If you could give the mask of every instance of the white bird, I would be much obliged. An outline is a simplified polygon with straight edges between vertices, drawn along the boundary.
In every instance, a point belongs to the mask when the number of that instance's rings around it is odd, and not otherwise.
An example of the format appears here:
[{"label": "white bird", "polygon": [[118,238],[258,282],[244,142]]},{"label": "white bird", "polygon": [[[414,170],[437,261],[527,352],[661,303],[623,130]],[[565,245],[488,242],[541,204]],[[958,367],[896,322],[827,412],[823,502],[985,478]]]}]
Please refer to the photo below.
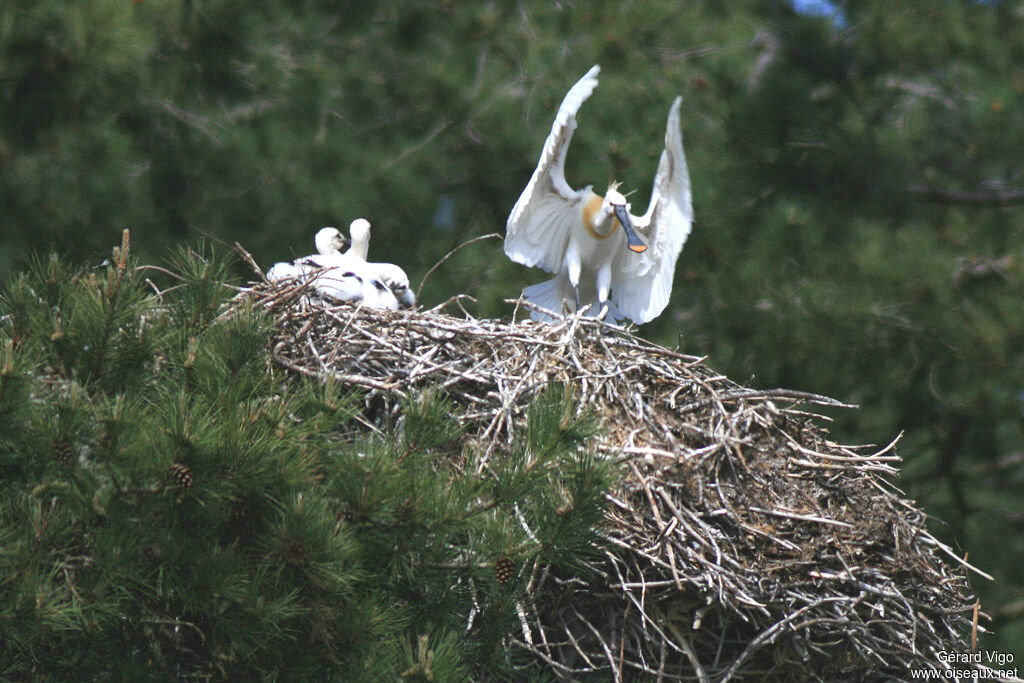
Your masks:
[{"label": "white bird", "polygon": [[359,258],[365,262],[366,270],[370,277],[378,279],[388,287],[402,307],[409,308],[415,306],[416,301],[414,292],[410,288],[409,278],[403,269],[395,264],[367,262],[369,246],[371,225],[367,220],[359,218],[350,223],[351,246],[345,255]]},{"label": "white bird", "polygon": [[351,222],[349,228],[351,245],[346,254],[354,256],[366,261],[368,257],[371,224],[365,218],[357,218]]},{"label": "white bird", "polygon": [[284,262],[277,263],[269,269],[266,275],[268,280],[277,281],[288,278],[292,278],[307,274],[317,268],[328,266],[333,258],[341,255],[341,251],[346,245],[346,240],[339,230],[333,227],[324,227],[315,234],[314,242],[318,253],[302,257],[290,263]]},{"label": "white bird", "polygon": [[373,308],[396,311],[399,307],[398,300],[388,287],[379,279],[366,272],[347,270],[338,266],[321,269],[312,279],[313,285],[319,295],[338,301],[357,303]]},{"label": "white bird", "polygon": [[324,227],[317,232],[314,238],[314,243],[320,255],[329,256],[341,253],[346,244],[345,238],[337,228],[331,227]]},{"label": "white bird", "polygon": [[402,268],[394,264],[382,262],[368,262],[367,266],[370,273],[385,284],[394,295],[402,308],[412,308],[416,303],[416,297],[410,286],[409,278]]},{"label": "white bird", "polygon": [[[572,311],[591,305],[590,313],[609,316],[614,323],[626,317],[643,324],[658,316],[666,308],[671,291],[676,260],[690,231],[692,220],[691,190],[679,123],[680,96],[674,100],[668,116],[664,150],[659,162],[648,209],[642,216],[633,216],[626,198],[618,191],[619,183],[611,183],[603,198],[592,191],[592,185],[580,190],[571,189],[564,176],[564,162],[571,137],[576,127],[576,112],[596,87],[599,68],[596,64],[570,89],[559,108],[535,172],[509,215],[504,250],[511,260],[530,267],[536,266],[556,275],[554,279],[524,288],[524,298],[557,314],[565,303]],[[549,317],[533,310],[532,318],[543,320]]]},{"label": "white bird", "polygon": [[363,300],[365,304],[374,308],[385,309],[393,311],[397,311],[401,307],[401,301],[386,283],[377,278],[372,278],[364,281],[364,287]]},{"label": "white bird", "polygon": [[[268,280],[274,281],[310,275],[310,281],[318,294],[327,298],[343,302],[360,302],[369,307],[396,311],[400,306],[395,295],[358,252],[366,253],[369,236],[369,223],[363,219],[358,219],[349,226],[353,234],[353,245],[346,253],[341,251],[346,245],[345,239],[335,227],[325,227],[318,232],[314,239],[318,253],[300,258],[291,263],[277,263],[267,273]],[[365,223],[365,237],[360,233]],[[356,243],[357,236],[361,241]]]}]

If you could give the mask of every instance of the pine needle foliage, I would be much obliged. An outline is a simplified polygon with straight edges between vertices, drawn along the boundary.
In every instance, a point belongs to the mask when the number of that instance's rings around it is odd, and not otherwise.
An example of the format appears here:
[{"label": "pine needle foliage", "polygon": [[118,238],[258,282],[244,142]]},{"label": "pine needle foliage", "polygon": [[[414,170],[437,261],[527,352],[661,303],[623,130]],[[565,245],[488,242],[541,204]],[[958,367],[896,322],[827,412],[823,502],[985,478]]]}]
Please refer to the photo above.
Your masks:
[{"label": "pine needle foliage", "polygon": [[235,300],[226,260],[204,246],[177,250],[165,268],[139,267],[126,236],[111,258],[98,266],[80,267],[56,256],[39,258],[0,291],[0,535],[0,676],[132,680],[188,677],[287,680],[454,680],[510,676],[517,657],[507,650],[508,633],[519,626],[515,608],[535,561],[581,567],[596,538],[609,471],[586,447],[597,422],[576,410],[572,394],[558,385],[541,393],[514,455],[483,469],[480,450],[464,433],[443,390],[411,392],[393,424],[367,430],[361,393],[334,380],[284,378],[268,358],[271,322],[254,305]]},{"label": "pine needle foliage", "polygon": [[[734,2],[639,0],[611,5],[581,2],[295,2],[291,0],[24,0],[0,3],[0,275],[9,276],[32,248],[52,244],[80,255],[105,251],[122,225],[137,226],[134,251],[151,261],[199,227],[223,241],[242,241],[261,265],[305,253],[314,229],[364,216],[374,221],[374,260],[400,263],[416,283],[440,257],[468,239],[500,231],[531,173],[561,97],[592,64],[602,64],[601,85],[582,109],[565,171],[572,186],[622,181],[636,210],[646,207],[671,99],[682,94],[682,130],[692,177],[696,223],[676,268],[672,300],[663,315],[643,328],[644,338],[710,359],[721,372],[762,388],[787,386],[839,397],[863,410],[832,415],[838,439],[882,441],[905,429],[907,492],[951,524],[943,542],[958,542],[999,579],[978,589],[996,632],[983,644],[1007,650],[1024,641],[1024,542],[1021,395],[1024,379],[1024,230],[1020,151],[1024,146],[1024,22],[1019,1],[948,0],[942,3],[741,1]],[[542,276],[503,257],[497,240],[481,240],[456,253],[426,281],[418,298],[431,307],[457,291],[475,297],[480,318],[508,317],[507,299]]]}]

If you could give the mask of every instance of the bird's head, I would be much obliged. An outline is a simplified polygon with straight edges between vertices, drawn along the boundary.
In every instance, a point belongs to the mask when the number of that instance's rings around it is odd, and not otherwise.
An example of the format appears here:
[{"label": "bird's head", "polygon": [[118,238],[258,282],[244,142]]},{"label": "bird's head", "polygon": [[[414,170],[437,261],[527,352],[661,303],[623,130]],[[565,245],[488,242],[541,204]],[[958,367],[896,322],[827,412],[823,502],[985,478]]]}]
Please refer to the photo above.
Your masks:
[{"label": "bird's head", "polygon": [[388,263],[376,263],[375,266],[383,281],[387,284],[389,288],[395,296],[402,308],[412,308],[416,303],[416,299],[415,294],[411,288],[408,276],[402,268],[396,265]]},{"label": "bird's head", "polygon": [[325,255],[339,253],[347,246],[347,241],[338,229],[333,227],[325,227],[318,231],[315,237],[315,243],[318,253]]},{"label": "bird's head", "polygon": [[618,191],[619,183],[613,182],[606,193],[604,200],[604,206],[614,214],[622,226],[627,239],[628,248],[635,253],[642,253],[647,249],[647,245],[638,237],[634,229],[630,212],[631,206],[626,200],[625,196]]},{"label": "bird's head", "polygon": [[617,190],[621,183],[618,182],[612,182],[607,191],[604,199],[606,204],[613,210],[618,207],[623,207],[627,212],[631,208],[624,195]]},{"label": "bird's head", "polygon": [[369,242],[371,225],[369,221],[363,218],[357,218],[350,223],[349,230],[353,243],[360,242]]}]

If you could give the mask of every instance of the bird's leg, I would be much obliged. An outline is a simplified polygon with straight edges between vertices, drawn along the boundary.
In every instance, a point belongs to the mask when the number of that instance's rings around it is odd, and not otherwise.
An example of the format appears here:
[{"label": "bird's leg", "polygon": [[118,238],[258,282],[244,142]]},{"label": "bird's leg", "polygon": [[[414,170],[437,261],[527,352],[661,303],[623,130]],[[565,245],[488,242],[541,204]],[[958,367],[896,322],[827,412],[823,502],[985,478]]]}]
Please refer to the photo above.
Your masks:
[{"label": "bird's leg", "polygon": [[560,313],[563,319],[571,316],[575,311],[571,307],[570,302],[563,299],[561,302]]},{"label": "bird's leg", "polygon": [[605,262],[599,268],[596,275],[596,285],[600,307],[600,311],[597,316],[598,319],[603,321],[607,315],[609,310],[608,301],[612,276],[611,273],[611,262]]},{"label": "bird's leg", "polygon": [[567,267],[568,276],[570,283],[573,287],[575,302],[574,312],[578,312],[580,307],[579,286],[582,267],[582,261],[578,251],[578,247],[574,241],[570,240],[565,255],[565,263]]}]

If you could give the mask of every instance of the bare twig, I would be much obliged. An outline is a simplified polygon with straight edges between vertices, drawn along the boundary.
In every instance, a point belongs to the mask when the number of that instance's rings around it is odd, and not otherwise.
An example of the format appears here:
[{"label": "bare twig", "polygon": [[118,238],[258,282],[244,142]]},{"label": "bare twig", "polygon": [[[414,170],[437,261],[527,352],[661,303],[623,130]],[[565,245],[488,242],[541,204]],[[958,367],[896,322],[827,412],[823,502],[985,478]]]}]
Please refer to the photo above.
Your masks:
[{"label": "bare twig", "polygon": [[420,297],[420,294],[425,283],[432,273],[452,256],[463,248],[476,242],[496,238],[500,239],[503,237],[498,233],[491,233],[471,239],[460,244],[450,251],[433,266],[428,271],[422,279],[416,293],[417,301]]}]

